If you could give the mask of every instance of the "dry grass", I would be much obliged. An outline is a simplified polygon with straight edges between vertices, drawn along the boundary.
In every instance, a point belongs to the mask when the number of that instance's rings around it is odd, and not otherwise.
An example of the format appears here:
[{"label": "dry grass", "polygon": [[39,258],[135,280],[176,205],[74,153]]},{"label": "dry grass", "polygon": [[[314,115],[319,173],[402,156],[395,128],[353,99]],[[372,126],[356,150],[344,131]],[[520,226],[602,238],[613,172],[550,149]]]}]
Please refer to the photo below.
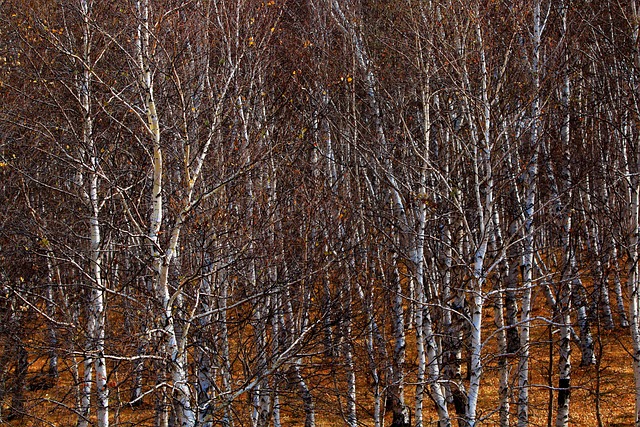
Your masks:
[{"label": "dry grass", "polygon": [[[603,426],[633,426],[634,380],[629,351],[630,343],[627,330],[618,329],[614,331],[594,331],[596,350],[601,356],[599,366],[579,367],[579,347],[573,342],[573,362],[570,424],[577,426],[598,426],[597,400],[600,408],[600,416]],[[76,417],[72,410],[75,403],[75,388],[70,359],[63,359],[62,374],[57,386],[51,389],[26,392],[26,417],[4,424],[12,427],[76,426]],[[549,384],[557,385],[557,343],[554,342],[553,362],[549,364],[549,330],[547,324],[539,322],[532,329],[533,344],[531,351],[531,387],[530,426],[546,426],[549,406]],[[333,366],[326,360],[318,359],[316,365],[305,369],[304,373],[316,400],[318,427],[329,427],[345,425],[339,413],[346,401],[336,390],[345,389],[344,374],[340,366]],[[128,400],[130,383],[127,374],[132,368],[123,363],[117,369],[111,382],[112,426],[153,426],[154,412],[150,398],[145,406],[135,408],[119,404]],[[497,358],[495,358],[495,342],[490,340],[484,351],[484,374],[479,405],[479,416],[484,420],[482,425],[497,425],[498,415]],[[362,371],[358,372],[358,414],[361,425],[372,425],[372,399],[366,370],[367,362],[361,347],[356,352],[356,364]],[[283,426],[298,426],[304,423],[304,414],[301,401],[294,386],[285,390],[281,396]],[[408,331],[407,378],[409,382],[416,372],[413,337],[413,331]],[[437,419],[431,400],[426,400],[425,425],[437,425]],[[246,418],[247,397],[242,397],[236,407],[239,413],[242,408],[244,415],[239,415],[236,426],[249,425]],[[32,361],[29,378],[43,371],[44,358]],[[413,407],[414,386],[408,384],[405,390],[407,403]],[[492,322],[491,309],[487,309],[485,323],[488,334]],[[511,360],[512,373],[516,371],[517,360]],[[549,383],[549,365],[554,370]],[[387,414],[387,425],[391,424],[390,414]],[[544,315],[544,308],[539,308],[539,314]],[[512,415],[516,411],[512,403]]]}]

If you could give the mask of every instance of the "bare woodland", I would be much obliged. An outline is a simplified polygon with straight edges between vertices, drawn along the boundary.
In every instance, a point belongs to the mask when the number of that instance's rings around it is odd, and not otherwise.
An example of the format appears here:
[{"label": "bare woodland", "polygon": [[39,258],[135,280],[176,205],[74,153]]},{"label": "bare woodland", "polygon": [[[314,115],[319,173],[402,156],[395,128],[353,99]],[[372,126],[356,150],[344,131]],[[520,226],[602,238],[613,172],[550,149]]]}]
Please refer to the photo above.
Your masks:
[{"label": "bare woodland", "polygon": [[[499,425],[525,427],[531,424],[532,355],[542,344],[550,356],[548,394],[547,425],[568,426],[572,419],[572,374],[577,367],[598,366],[608,349],[597,345],[601,335],[613,330],[629,344],[628,363],[635,375],[635,426],[640,427],[640,279],[638,271],[640,216],[640,14],[638,0],[391,0],[4,0],[0,8],[0,422],[19,420],[37,425],[113,426],[349,426],[402,427]],[[490,388],[498,396],[489,407],[483,397]],[[537,330],[550,331],[544,345]]]}]

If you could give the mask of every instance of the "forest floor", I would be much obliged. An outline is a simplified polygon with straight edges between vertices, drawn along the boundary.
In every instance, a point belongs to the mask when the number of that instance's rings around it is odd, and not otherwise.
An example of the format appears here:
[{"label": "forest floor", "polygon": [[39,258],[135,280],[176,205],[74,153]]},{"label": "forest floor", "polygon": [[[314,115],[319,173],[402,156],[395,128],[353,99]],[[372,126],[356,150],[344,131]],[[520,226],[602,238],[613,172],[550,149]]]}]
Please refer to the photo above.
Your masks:
[{"label": "forest floor", "polygon": [[[572,386],[570,406],[570,426],[606,426],[617,427],[633,425],[634,396],[634,383],[628,330],[619,328],[612,331],[599,330],[594,326],[593,334],[599,362],[596,366],[579,366],[580,350],[576,342],[572,342]],[[557,331],[550,337],[548,323],[538,322],[532,329],[532,342],[530,368],[530,426],[546,426],[555,424],[555,418],[549,419],[549,409],[554,418],[556,394],[551,388],[558,383]],[[48,390],[26,391],[26,417],[6,423],[10,427],[75,426],[77,418],[73,412],[76,390],[70,372],[71,360],[62,359],[62,374],[56,386]],[[344,373],[334,374],[331,365],[320,363],[314,367],[306,367],[304,373],[314,395],[317,413],[316,418],[318,427],[335,427],[345,425],[341,412],[346,400],[335,390],[344,390]],[[112,426],[153,426],[154,412],[152,402],[136,408],[123,405],[119,408],[118,402],[127,402],[129,381],[116,373],[111,383]],[[490,340],[484,352],[484,367],[479,406],[481,425],[493,426],[498,424],[498,380],[497,359],[493,350],[494,340]],[[283,392],[281,402],[283,427],[304,426],[304,414],[301,402],[294,388]],[[358,414],[360,425],[373,427],[372,412],[372,399],[367,372],[358,373]],[[407,379],[415,377],[415,358],[410,351],[413,346],[412,331],[408,331]],[[424,418],[426,426],[437,426],[437,420],[432,401],[426,398]],[[41,372],[45,359],[31,361],[29,379]],[[413,407],[414,386],[408,383],[405,389],[407,405]],[[485,325],[492,325],[491,309],[486,309]],[[234,427],[251,425],[240,416]],[[517,367],[517,360],[510,360],[512,377]],[[511,407],[512,421],[516,419],[516,405],[513,401]],[[549,339],[553,338],[553,355],[550,351]],[[246,407],[247,401],[245,397],[238,407]],[[390,413],[386,415],[386,424],[391,425]],[[357,365],[366,366],[366,362],[360,363],[356,360]],[[357,359],[365,356],[356,352]]]},{"label": "forest floor", "polygon": [[[620,427],[633,425],[634,383],[627,333],[623,329],[596,334],[596,351],[602,356],[597,366],[582,367],[578,365],[579,349],[574,344],[570,420],[571,426],[601,426]],[[30,416],[7,423],[11,426],[39,427],[50,426],[62,427],[75,425],[76,419],[65,406],[70,403],[74,388],[70,379],[64,377],[54,389],[27,392],[27,411]],[[530,426],[548,426],[550,385],[557,384],[556,371],[549,382],[549,366],[557,367],[557,351],[553,358],[553,364],[549,363],[548,327],[539,326],[533,330],[535,334],[531,362],[531,389]],[[309,383],[316,389],[317,421],[318,427],[331,427],[345,425],[339,412],[344,402],[332,391],[336,384],[324,383],[313,384],[312,378]],[[487,409],[498,407],[497,372],[491,354],[487,352],[479,406],[484,425],[496,425],[498,414]],[[137,408],[124,407],[118,411],[112,411],[112,424],[120,426],[147,426],[153,424],[153,409],[150,405]],[[283,394],[282,403],[283,426],[299,426],[304,424],[302,408],[294,393]],[[367,375],[360,375],[358,384],[359,402],[362,406],[358,408],[361,425],[373,425],[370,406],[371,399],[367,390],[369,386],[364,380]],[[426,403],[425,425],[437,425],[437,418],[429,399]],[[112,402],[127,400],[115,387],[111,394]],[[413,397],[413,387],[406,386],[406,401],[411,404]],[[511,409],[514,420],[515,403]],[[325,383],[329,376],[321,375]],[[512,372],[515,372],[515,360],[512,365]]]}]

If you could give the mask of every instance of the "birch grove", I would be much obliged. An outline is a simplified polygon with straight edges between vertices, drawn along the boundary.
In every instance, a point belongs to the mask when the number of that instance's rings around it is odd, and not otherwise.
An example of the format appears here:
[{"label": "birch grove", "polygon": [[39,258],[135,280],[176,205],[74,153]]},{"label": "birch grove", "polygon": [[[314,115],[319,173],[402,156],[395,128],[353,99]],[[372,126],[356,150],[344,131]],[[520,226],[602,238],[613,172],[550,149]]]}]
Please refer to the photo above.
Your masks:
[{"label": "birch grove", "polygon": [[31,0],[6,0],[0,18],[0,195],[4,209],[0,213],[0,423],[11,425],[143,426],[178,427],[319,425],[426,426],[640,424],[640,353],[638,239],[640,223],[639,136],[640,22],[637,2],[407,0],[384,2],[361,0],[130,0],[118,2]]}]

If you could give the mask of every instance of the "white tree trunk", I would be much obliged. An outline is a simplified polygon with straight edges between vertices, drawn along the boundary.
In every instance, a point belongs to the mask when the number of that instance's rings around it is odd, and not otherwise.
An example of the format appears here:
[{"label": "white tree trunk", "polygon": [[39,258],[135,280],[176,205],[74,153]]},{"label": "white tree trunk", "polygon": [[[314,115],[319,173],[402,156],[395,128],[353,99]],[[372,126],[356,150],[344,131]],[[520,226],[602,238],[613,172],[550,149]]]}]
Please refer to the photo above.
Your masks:
[{"label": "white tree trunk", "polygon": [[[149,0],[142,0],[137,2],[139,21],[136,43],[139,76],[143,91],[147,122],[147,129],[152,140],[152,160],[153,176],[151,196],[152,211],[150,217],[148,238],[150,242],[155,276],[155,295],[161,308],[164,349],[169,362],[169,369],[176,405],[175,418],[180,427],[193,427],[196,422],[196,414],[192,407],[192,393],[188,381],[187,354],[185,349],[188,330],[183,331],[179,340],[174,321],[173,304],[180,297],[179,292],[172,296],[169,287],[169,268],[176,254],[181,230],[191,205],[191,200],[195,183],[198,178],[201,166],[208,147],[204,146],[195,164],[193,174],[189,174],[189,170],[185,170],[186,182],[184,208],[179,212],[171,231],[166,250],[162,251],[159,236],[163,220],[163,159],[159,118],[157,112],[152,74],[150,67],[150,59],[153,55],[150,42],[152,36],[149,21]],[[192,159],[186,159],[184,168],[189,168]]]},{"label": "white tree trunk", "polygon": [[610,260],[613,264],[613,270],[614,292],[616,296],[616,306],[619,319],[619,323],[622,328],[629,328],[629,323],[623,297],[622,282],[620,279],[620,270],[618,262],[618,254],[615,242],[611,242],[610,247],[611,254],[610,256]]},{"label": "white tree trunk", "polygon": [[[561,204],[560,195],[557,191],[554,195],[557,200],[559,211],[563,212],[562,246],[564,261],[563,269],[565,273],[561,279],[560,288],[560,293],[557,310],[560,316],[559,370],[558,403],[556,422],[556,427],[564,427],[568,426],[571,383],[571,307],[572,279],[574,261],[575,257],[574,248],[571,244],[572,217],[570,208]],[[561,103],[563,110],[563,118],[561,130],[561,140],[565,161],[563,173],[563,190],[567,191],[567,200],[571,200],[572,188],[572,181],[568,156],[570,148],[570,112],[569,107],[571,84],[568,70],[564,69]],[[562,0],[559,6],[562,22],[562,32],[566,37],[567,27],[567,19],[568,5]],[[568,46],[565,42],[565,61],[569,60]]]},{"label": "white tree trunk", "polygon": [[[494,323],[496,328],[499,372],[499,384],[498,395],[500,400],[499,411],[500,427],[509,427],[510,422],[510,385],[509,380],[510,374],[509,364],[507,356],[507,337],[504,318],[504,307],[503,298],[505,291],[503,286],[509,273],[509,266],[507,258],[500,261],[499,272],[499,276],[495,278],[493,302],[494,300]],[[497,254],[504,243],[500,226],[500,217],[496,208],[493,213],[493,227],[495,236],[493,240],[492,251]]]},{"label": "white tree trunk", "polygon": [[541,0],[535,0],[533,6],[532,57],[532,77],[534,96],[531,108],[530,144],[531,152],[525,177],[524,231],[522,276],[523,290],[520,333],[520,357],[518,369],[518,427],[527,427],[529,423],[529,358],[531,302],[533,282],[534,244],[534,216],[536,192],[536,180],[538,167],[540,113],[540,57],[541,39],[544,26],[541,15]]},{"label": "white tree trunk", "polygon": [[[381,370],[378,366],[378,352],[376,348],[377,344],[385,341],[380,339],[378,328],[374,314],[373,299],[374,301],[374,282],[372,278],[369,283],[369,286],[366,293],[359,284],[356,283],[358,293],[364,307],[364,313],[366,317],[366,330],[365,347],[369,361],[369,374],[371,377],[374,409],[373,410],[373,417],[374,427],[382,427],[383,423],[383,404],[382,400],[383,394],[381,380]],[[368,268],[364,271],[370,271]]]},{"label": "white tree trunk", "polygon": [[[212,427],[213,423],[212,418],[213,410],[212,405],[215,394],[215,369],[210,369],[214,366],[204,339],[198,337],[197,345],[195,350],[197,363],[197,379],[198,425],[204,427]],[[204,256],[205,264],[202,268],[202,277],[200,280],[199,298],[202,302],[200,310],[204,315],[199,320],[199,325],[203,332],[213,323],[211,311],[213,306],[209,301],[213,292],[212,286],[213,268],[213,264],[207,255]]]},{"label": "white tree trunk", "polygon": [[[230,347],[228,325],[228,308],[227,310],[229,295],[229,277],[225,272],[218,281],[217,297],[219,314],[216,320],[218,327],[218,332],[217,337],[220,349],[218,357],[222,380],[222,389],[225,396],[231,396],[232,381],[231,370]],[[224,408],[221,423],[222,427],[233,427],[232,407],[230,401],[223,401]]]},{"label": "white tree trunk", "polygon": [[[638,259],[639,253],[638,249],[640,229],[639,217],[640,213],[640,180],[638,176],[640,169],[640,153],[638,153],[638,137],[630,119],[626,117],[623,131],[624,139],[628,143],[623,145],[623,163],[629,185],[629,228],[628,232],[629,238],[627,256],[627,278],[629,325],[633,349],[633,363],[635,386],[635,406],[634,423],[635,427],[640,427],[640,280],[638,270]],[[632,0],[630,4],[632,9],[632,38],[635,56],[633,60],[636,68],[632,75],[632,82],[636,90],[640,83],[637,71],[640,64],[640,14],[638,8],[637,0]],[[632,116],[636,121],[640,112],[637,105]],[[635,158],[629,154],[636,154]]]},{"label": "white tree trunk", "polygon": [[[50,247],[47,244],[47,277],[46,300],[46,314],[51,318],[55,318],[55,309],[56,305],[54,301],[55,296],[54,291],[54,282],[56,276],[52,260],[53,254]],[[49,365],[48,374],[52,383],[59,377],[58,356],[58,340],[56,330],[53,324],[48,324],[48,336],[50,349],[49,352]]]},{"label": "white tree trunk", "polygon": [[631,183],[630,190],[630,229],[628,269],[628,276],[627,283],[629,299],[629,314],[630,330],[633,348],[633,358],[632,362],[634,371],[635,385],[635,416],[634,424],[636,427],[640,426],[640,306],[639,302],[640,296],[640,281],[638,275],[638,238],[640,231],[639,225],[640,201],[640,194],[639,181],[635,174],[630,179]]},{"label": "white tree trunk", "polygon": [[[93,359],[87,355],[86,355],[83,361],[83,377],[80,390],[81,394],[80,399],[80,406],[78,410],[78,418],[77,427],[88,427],[89,423],[89,419],[91,398],[92,381],[93,373]],[[88,332],[92,333],[95,328],[93,325],[88,325]]]},{"label": "white tree trunk", "polygon": [[82,195],[90,213],[89,220],[90,248],[90,276],[92,280],[88,306],[88,336],[90,344],[88,349],[89,355],[84,363],[84,378],[80,426],[86,426],[90,409],[90,399],[92,372],[91,363],[95,364],[95,380],[97,391],[97,427],[109,427],[109,409],[106,361],[104,357],[105,324],[104,285],[102,275],[102,243],[99,216],[100,209],[98,172],[99,167],[97,150],[93,136],[92,108],[92,86],[90,38],[91,13],[90,4],[85,0],[81,0],[80,9],[83,21],[83,42],[82,55],[84,68],[81,79],[78,84],[79,98],[83,115],[83,152],[88,172],[87,184],[85,183],[81,171],[78,184],[82,185]]},{"label": "white tree trunk", "polygon": [[[98,216],[99,209],[98,192],[97,161],[96,156],[92,154],[92,165],[93,169],[90,179],[90,191],[89,195],[92,209],[91,224],[91,249],[92,277],[94,281],[90,294],[89,314],[93,333],[91,339],[95,356],[95,363],[97,398],[97,418],[98,427],[109,427],[109,392],[107,384],[107,369],[104,355],[105,335],[105,319],[104,286],[102,276],[102,263],[100,226]],[[89,149],[95,149],[91,145]]]},{"label": "white tree trunk", "polygon": [[352,337],[352,300],[351,295],[352,291],[350,282],[343,292],[344,313],[344,318],[342,322],[342,335],[343,335],[341,348],[343,353],[345,370],[347,383],[346,398],[346,410],[344,415],[346,423],[348,427],[358,427],[357,408],[357,389]]},{"label": "white tree trunk", "polygon": [[397,260],[394,254],[392,279],[393,300],[392,304],[393,320],[394,349],[392,358],[393,374],[389,390],[393,415],[392,427],[401,427],[408,426],[409,421],[408,416],[408,409],[405,403],[404,390],[404,366],[406,355],[406,341],[404,319],[404,311],[403,306],[404,298],[399,275]]},{"label": "white tree trunk", "polygon": [[[485,298],[484,288],[487,273],[485,263],[489,240],[493,233],[493,212],[494,208],[492,157],[491,124],[491,105],[489,100],[487,63],[481,26],[479,20],[479,14],[476,8],[473,14],[475,25],[475,32],[480,54],[481,88],[481,113],[479,118],[482,136],[480,137],[468,98],[464,98],[464,109],[469,118],[471,133],[473,157],[472,161],[474,169],[474,189],[477,212],[478,229],[472,270],[473,278],[470,292],[471,306],[470,360],[468,398],[466,413],[466,422],[471,427],[475,427],[477,420],[477,406],[479,397],[482,374],[482,351],[483,347],[482,338],[483,309]],[[471,91],[471,85],[466,65],[463,65],[463,84]]]},{"label": "white tree trunk", "polygon": [[[414,287],[416,304],[415,313],[416,346],[418,367],[415,394],[415,418],[413,423],[414,427],[423,427],[424,400],[426,385],[429,384],[430,396],[435,404],[440,427],[447,427],[451,425],[445,394],[441,381],[440,368],[441,364],[439,346],[434,336],[430,309],[427,304],[426,288],[427,284],[425,253],[427,217],[427,206],[431,196],[427,194],[429,182],[428,169],[432,167],[430,156],[431,130],[432,125],[431,114],[431,91],[430,80],[431,58],[426,58],[423,51],[424,47],[417,36],[419,62],[426,80],[421,87],[422,110],[423,116],[422,165],[421,180],[418,192],[421,198],[414,209],[417,232],[415,240],[415,248],[412,252],[412,262],[415,267],[414,279],[415,283]],[[451,313],[446,309],[444,314],[448,317],[450,325]],[[429,12],[432,6],[429,2]],[[432,42],[432,36],[427,43]]]}]

